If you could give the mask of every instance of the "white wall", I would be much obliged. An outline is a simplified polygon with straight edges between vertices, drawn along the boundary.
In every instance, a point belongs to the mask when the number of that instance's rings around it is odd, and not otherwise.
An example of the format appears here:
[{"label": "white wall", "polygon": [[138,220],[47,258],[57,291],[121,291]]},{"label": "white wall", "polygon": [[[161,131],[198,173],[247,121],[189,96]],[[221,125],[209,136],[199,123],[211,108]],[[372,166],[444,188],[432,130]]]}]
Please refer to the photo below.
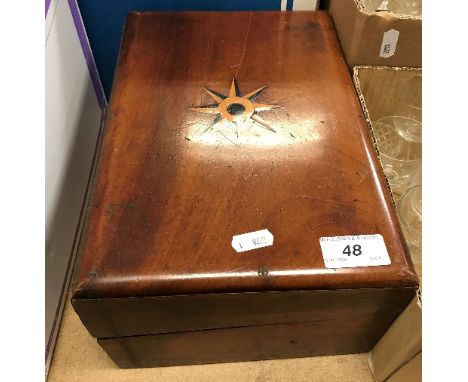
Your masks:
[{"label": "white wall", "polygon": [[62,312],[57,310],[78,223],[97,140],[100,123],[101,113],[73,21],[67,0],[56,0],[51,3],[46,22],[46,44],[45,48],[46,64],[46,106],[46,155],[45,202],[46,218],[45,295],[45,338],[47,346],[56,315]]}]

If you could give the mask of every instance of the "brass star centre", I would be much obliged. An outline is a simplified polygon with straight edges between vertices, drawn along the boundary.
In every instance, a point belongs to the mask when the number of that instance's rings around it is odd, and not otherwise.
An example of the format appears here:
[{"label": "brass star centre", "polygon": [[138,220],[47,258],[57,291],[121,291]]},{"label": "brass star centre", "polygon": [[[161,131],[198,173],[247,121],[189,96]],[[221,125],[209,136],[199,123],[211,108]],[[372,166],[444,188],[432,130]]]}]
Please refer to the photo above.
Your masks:
[{"label": "brass star centre", "polygon": [[203,88],[207,93],[216,103],[202,106],[194,107],[190,109],[197,112],[209,114],[216,114],[215,118],[210,125],[205,131],[211,129],[219,122],[223,120],[235,123],[243,122],[249,119],[255,121],[263,128],[273,132],[277,132],[271,126],[258,115],[258,112],[270,110],[279,107],[278,105],[254,102],[255,100],[267,86],[267,84],[251,92],[242,96],[235,78],[233,78],[228,96],[223,95],[207,88]]}]

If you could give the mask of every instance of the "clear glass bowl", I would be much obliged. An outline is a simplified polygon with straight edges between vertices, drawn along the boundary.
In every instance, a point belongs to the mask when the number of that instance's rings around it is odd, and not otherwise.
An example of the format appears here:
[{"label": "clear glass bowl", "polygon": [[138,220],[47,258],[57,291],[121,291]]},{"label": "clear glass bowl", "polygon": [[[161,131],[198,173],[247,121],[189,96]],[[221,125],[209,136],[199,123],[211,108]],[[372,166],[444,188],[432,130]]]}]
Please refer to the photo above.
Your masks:
[{"label": "clear glass bowl", "polygon": [[415,72],[412,76],[398,86],[397,92],[398,96],[398,103],[396,107],[396,114],[414,119],[418,121],[422,121],[422,74]]},{"label": "clear glass bowl", "polygon": [[393,193],[400,195],[404,193],[414,182],[421,170],[422,146],[422,127],[420,122],[413,119],[400,116],[388,116],[380,119],[372,123],[381,159],[382,166],[392,189]]}]

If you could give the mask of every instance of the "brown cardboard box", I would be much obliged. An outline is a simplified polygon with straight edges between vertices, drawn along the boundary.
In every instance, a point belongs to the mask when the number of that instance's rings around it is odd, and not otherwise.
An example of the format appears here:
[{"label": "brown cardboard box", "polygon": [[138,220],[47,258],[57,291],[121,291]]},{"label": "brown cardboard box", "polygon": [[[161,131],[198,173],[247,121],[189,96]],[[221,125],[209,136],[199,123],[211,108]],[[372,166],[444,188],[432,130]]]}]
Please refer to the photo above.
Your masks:
[{"label": "brown cardboard box", "polygon": [[[422,312],[419,298],[416,295],[413,300],[394,322],[384,335],[374,347],[369,354],[369,365],[377,382],[383,381],[416,382],[421,379],[409,379],[403,377],[408,373],[402,371],[411,362],[419,363],[419,370],[421,369],[422,349]],[[412,370],[417,368],[413,365]],[[397,378],[397,374],[401,375]]]},{"label": "brown cardboard box", "polygon": [[[369,354],[369,363],[377,382],[415,382],[421,380],[422,340],[422,315],[420,294],[418,294],[397,318]],[[359,66],[354,68],[353,79],[369,128],[373,134],[371,121],[385,116],[392,115],[395,109],[397,100],[397,92],[401,90],[398,84],[416,73],[421,73],[421,69],[410,68],[369,67]],[[422,267],[415,267],[421,280],[422,274]]]},{"label": "brown cardboard box", "polygon": [[387,381],[390,382],[399,382],[414,381],[418,381],[422,380],[422,353],[420,353],[400,369],[391,376]]},{"label": "brown cardboard box", "polygon": [[331,0],[329,11],[332,17],[348,64],[351,68],[358,65],[387,66],[414,67],[422,67],[421,51],[422,41],[422,17],[418,17],[406,15],[397,15],[387,12],[370,12],[365,8],[360,0]]}]

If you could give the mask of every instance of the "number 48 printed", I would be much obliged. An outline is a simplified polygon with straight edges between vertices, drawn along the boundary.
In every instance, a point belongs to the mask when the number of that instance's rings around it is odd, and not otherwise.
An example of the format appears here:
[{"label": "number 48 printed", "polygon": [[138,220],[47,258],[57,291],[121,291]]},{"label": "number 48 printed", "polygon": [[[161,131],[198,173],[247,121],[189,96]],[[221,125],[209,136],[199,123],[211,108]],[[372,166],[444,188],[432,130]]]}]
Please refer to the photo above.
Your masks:
[{"label": "number 48 printed", "polygon": [[360,244],[356,244],[352,246],[352,250],[350,245],[347,245],[344,249],[342,253],[349,256],[352,254],[352,255],[357,256],[361,255],[362,253],[361,245]]},{"label": "number 48 printed", "polygon": [[367,234],[365,235],[350,235],[346,236],[320,237],[320,245],[325,267],[330,269],[356,267],[380,266],[392,264],[386,248],[383,236],[379,234]]}]

